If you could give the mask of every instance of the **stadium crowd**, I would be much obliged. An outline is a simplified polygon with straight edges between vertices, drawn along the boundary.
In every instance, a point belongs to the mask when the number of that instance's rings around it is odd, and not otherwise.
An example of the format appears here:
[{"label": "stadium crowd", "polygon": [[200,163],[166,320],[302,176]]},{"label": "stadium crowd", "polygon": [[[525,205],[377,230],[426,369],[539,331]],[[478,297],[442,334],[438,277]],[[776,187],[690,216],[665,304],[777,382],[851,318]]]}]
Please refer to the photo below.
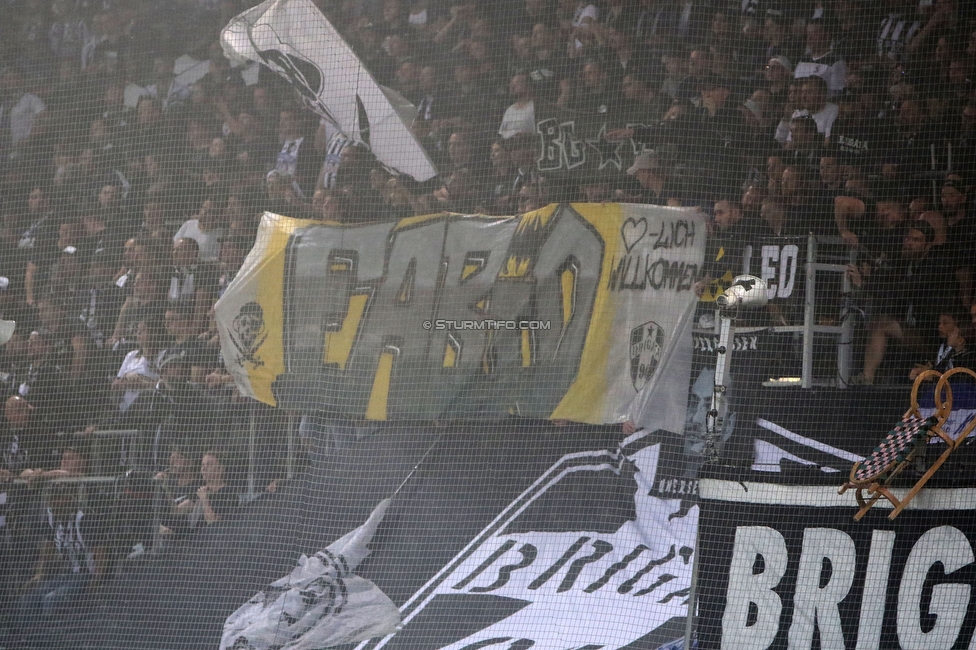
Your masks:
[{"label": "stadium crowd", "polygon": [[[315,0],[378,80],[417,106],[410,128],[443,174],[424,184],[391,173],[302,105],[292,87],[265,68],[226,59],[217,37],[223,25],[255,2],[236,0],[6,0],[0,7],[0,316],[18,323],[0,358],[4,411],[0,429],[0,480],[36,481],[83,475],[96,430],[154,430],[153,465],[175,501],[165,523],[169,534],[184,534],[192,523],[217,521],[230,507],[214,474],[251,406],[243,402],[221,362],[213,308],[251,249],[263,211],[351,224],[439,211],[509,215],[564,201],[615,201],[699,207],[709,215],[710,259],[703,285],[737,269],[743,247],[753,238],[813,233],[841,238],[857,255],[848,272],[856,304],[865,314],[863,367],[856,382],[874,384],[894,341],[920,364],[964,363],[972,332],[976,127],[976,5],[954,0],[415,0]],[[606,116],[608,142],[635,141],[643,151],[620,173],[577,177],[541,172],[536,116],[544,111]],[[70,553],[69,571],[94,574],[99,564],[81,542],[83,562]],[[46,532],[60,531],[59,512],[73,512],[60,493]],[[281,426],[280,417],[265,413],[265,430]],[[270,467],[265,484],[274,486],[281,467]]]}]

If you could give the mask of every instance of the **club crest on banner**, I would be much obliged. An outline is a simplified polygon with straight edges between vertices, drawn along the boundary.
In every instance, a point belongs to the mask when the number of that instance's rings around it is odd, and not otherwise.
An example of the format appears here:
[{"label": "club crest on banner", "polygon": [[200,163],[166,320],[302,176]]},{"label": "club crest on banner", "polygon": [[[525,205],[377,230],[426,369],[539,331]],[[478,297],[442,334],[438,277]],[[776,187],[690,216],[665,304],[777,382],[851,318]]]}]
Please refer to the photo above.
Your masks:
[{"label": "club crest on banner", "polygon": [[640,391],[654,375],[660,363],[666,338],[664,330],[655,322],[647,322],[633,329],[630,338],[630,372],[635,391]]}]

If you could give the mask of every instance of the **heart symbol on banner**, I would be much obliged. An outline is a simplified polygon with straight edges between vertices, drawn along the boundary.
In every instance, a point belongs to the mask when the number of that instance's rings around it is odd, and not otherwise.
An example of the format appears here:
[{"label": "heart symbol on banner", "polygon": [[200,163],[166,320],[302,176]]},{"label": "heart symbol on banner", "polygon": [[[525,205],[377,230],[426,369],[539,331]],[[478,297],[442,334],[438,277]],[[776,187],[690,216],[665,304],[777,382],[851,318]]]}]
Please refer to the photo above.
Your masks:
[{"label": "heart symbol on banner", "polygon": [[647,232],[648,226],[646,219],[642,217],[639,221],[629,216],[623,223],[621,230],[621,234],[625,247],[627,253],[629,253],[633,247],[643,239]]}]

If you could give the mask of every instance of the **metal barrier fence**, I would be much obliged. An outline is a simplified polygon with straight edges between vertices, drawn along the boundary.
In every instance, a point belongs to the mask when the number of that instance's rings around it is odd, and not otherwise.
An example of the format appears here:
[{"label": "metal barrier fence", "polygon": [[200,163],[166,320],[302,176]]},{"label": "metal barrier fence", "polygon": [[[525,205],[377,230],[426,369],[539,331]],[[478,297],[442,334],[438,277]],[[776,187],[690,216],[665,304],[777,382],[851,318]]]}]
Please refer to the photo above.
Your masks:
[{"label": "metal barrier fence", "polygon": [[[161,444],[159,432],[130,429],[104,429],[88,433],[76,432],[60,434],[63,438],[91,441],[91,463],[89,473],[96,476],[112,477],[131,470],[153,472],[163,469],[168,461],[168,454]],[[248,401],[248,415],[246,455],[246,496],[251,500],[263,491],[263,486],[258,486],[256,473],[259,437],[257,410],[263,405],[253,400]],[[288,414],[285,430],[285,461],[281,478],[292,479],[295,475],[297,452],[295,437],[298,429],[298,418],[293,414]]]},{"label": "metal barrier fence", "polygon": [[[0,494],[4,495],[3,502],[10,513],[5,516],[4,529],[22,531],[48,507],[48,495],[54,485],[65,484],[77,486],[78,506],[86,512],[96,512],[101,525],[110,532],[108,536],[115,560],[138,557],[144,554],[157,555],[165,545],[167,537],[162,526],[167,523],[171,505],[169,497],[161,481],[148,474],[136,474],[131,470],[119,476],[82,476],[32,480],[18,478],[0,485]],[[9,541],[4,539],[7,535],[0,535],[0,542]]]},{"label": "metal barrier fence", "polygon": [[[789,275],[790,293],[802,292],[802,319],[792,324],[763,327],[733,327],[733,333],[753,334],[759,330],[774,334],[793,334],[799,337],[801,344],[799,373],[795,376],[770,377],[762,384],[767,387],[800,387],[808,389],[818,386],[848,388],[853,371],[853,349],[857,310],[850,308],[852,289],[847,273],[847,265],[856,261],[856,251],[851,249],[838,237],[820,237],[810,234],[805,237],[774,238],[745,245],[741,273],[759,276],[771,283],[770,293],[776,291],[775,282],[786,282],[786,270],[768,267],[765,248],[773,248],[778,255],[778,246],[772,244],[788,245],[796,251],[797,245],[802,245],[802,266]],[[815,347],[823,338],[836,338],[836,372],[828,376],[815,376]],[[828,294],[830,300],[837,300],[836,313],[829,313],[834,304],[818,304],[818,286],[828,274],[840,275],[830,285],[839,289],[837,294]],[[720,320],[716,312],[714,333],[698,330],[697,333],[718,335]],[[794,283],[803,289],[793,289]]]},{"label": "metal barrier fence", "polygon": [[[823,325],[817,323],[817,308],[816,291],[818,274],[840,273],[841,289],[841,301],[853,291],[846,271],[847,264],[855,261],[855,253],[844,245],[840,237],[818,237],[809,233],[807,241],[803,324],[798,326],[777,326],[772,329],[776,332],[799,332],[802,337],[802,358],[800,387],[808,389],[817,384],[847,389],[852,373],[854,326],[854,315],[850,309],[842,310],[839,316],[840,325]],[[814,377],[814,344],[817,336],[837,336],[837,374],[831,381],[817,382]],[[767,382],[767,386],[791,385],[787,383]]]}]

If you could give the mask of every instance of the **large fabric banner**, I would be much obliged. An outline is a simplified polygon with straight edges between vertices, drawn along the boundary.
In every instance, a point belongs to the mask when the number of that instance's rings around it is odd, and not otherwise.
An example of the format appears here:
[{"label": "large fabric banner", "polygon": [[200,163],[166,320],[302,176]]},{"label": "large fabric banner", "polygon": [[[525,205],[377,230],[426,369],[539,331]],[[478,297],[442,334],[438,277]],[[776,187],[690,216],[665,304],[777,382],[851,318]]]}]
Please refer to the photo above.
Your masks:
[{"label": "large fabric banner", "polygon": [[[548,468],[402,605],[403,629],[394,635],[363,642],[357,650],[506,649],[561,650],[568,648],[658,648],[662,641],[681,635],[691,581],[698,510],[690,495],[679,495],[668,478],[663,449],[672,442],[642,431],[622,440],[618,449],[592,450],[565,455]],[[563,504],[576,503],[580,513],[570,518],[556,514]],[[597,518],[590,516],[591,509],[604,510]]]},{"label": "large fabric banner", "polygon": [[[512,418],[492,426],[418,427],[396,423],[378,425],[375,433],[338,448],[323,430],[312,434],[310,471],[230,517],[191,536],[151,561],[132,563],[105,589],[92,593],[90,615],[72,618],[60,627],[57,648],[123,648],[135,650],[214,650],[256,593],[279,596],[285,586],[305,591],[302,557],[312,558],[324,549],[350,549],[342,540],[353,529],[364,541],[374,507],[398,489],[370,543],[372,554],[351,573],[360,585],[367,580],[398,606],[404,624],[395,634],[364,641],[360,650],[556,650],[581,649],[654,650],[683,636],[695,551],[698,505],[672,472],[676,437],[642,432],[623,438],[618,427],[553,426]],[[271,629],[284,634],[307,621],[329,626],[364,614],[353,590],[341,598],[343,580],[313,581],[309,601],[281,614]],[[339,574],[325,562],[314,568],[328,579]],[[263,647],[248,639],[232,648]],[[337,600],[343,606],[323,612]]]},{"label": "large fabric banner", "polygon": [[385,166],[423,182],[437,175],[437,171],[403,120],[404,101],[394,93],[376,83],[363,64],[327,19],[310,0],[268,0],[236,16],[221,33],[221,42],[225,53],[232,62],[242,60],[260,62],[289,81],[299,93],[307,106],[352,141],[367,145]]},{"label": "large fabric banner", "polygon": [[560,204],[513,218],[442,214],[357,226],[317,223],[265,214],[255,247],[216,308],[225,362],[243,393],[271,404],[304,412],[323,410],[368,420],[496,418],[510,414],[593,423],[619,422],[629,418],[650,430],[682,431],[683,412],[659,406],[686,403],[692,348],[690,328],[696,301],[693,289],[702,262],[705,230],[701,217],[687,209],[615,204]]},{"label": "large fabric banner", "polygon": [[887,519],[891,506],[882,500],[860,523],[852,520],[857,508],[853,494],[837,495],[836,486],[784,485],[703,478],[698,559],[698,649],[759,650],[769,648],[911,648],[925,650],[976,647],[976,609],[971,605],[976,581],[972,512],[976,505],[973,489],[927,489],[893,522]]}]

